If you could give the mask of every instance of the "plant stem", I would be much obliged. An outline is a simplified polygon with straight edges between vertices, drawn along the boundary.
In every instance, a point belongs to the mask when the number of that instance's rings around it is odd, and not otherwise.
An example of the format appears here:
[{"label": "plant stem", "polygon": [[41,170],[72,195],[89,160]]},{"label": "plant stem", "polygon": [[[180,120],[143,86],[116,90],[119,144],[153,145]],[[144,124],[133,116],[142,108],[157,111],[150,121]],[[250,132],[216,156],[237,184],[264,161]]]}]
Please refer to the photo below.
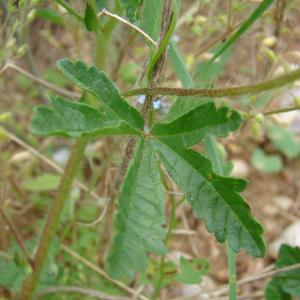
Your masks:
[{"label": "plant stem", "polygon": [[88,141],[87,137],[77,140],[73,148],[67,165],[64,173],[62,177],[57,196],[54,200],[47,219],[46,224],[43,230],[36,252],[34,256],[34,261],[33,270],[31,274],[25,279],[21,293],[20,300],[31,300],[41,274],[48,253],[49,247],[55,234],[63,209],[65,203],[68,198],[70,190],[72,186],[73,180],[76,174],[80,161],[84,154],[84,150]]},{"label": "plant stem", "polygon": [[186,97],[191,97],[195,96],[202,97],[210,97],[214,98],[221,97],[232,97],[258,93],[270,90],[281,87],[290,83],[300,78],[300,68],[297,70],[271,80],[262,82],[256,84],[226,88],[218,88],[214,89],[206,88],[202,89],[192,88],[181,88],[159,87],[140,88],[127,91],[122,95],[125,97],[140,95],[170,95]]},{"label": "plant stem", "polygon": [[284,107],[273,110],[268,111],[263,113],[263,115],[270,115],[282,113],[288,112],[296,110],[300,110],[300,106],[293,106],[289,107]]},{"label": "plant stem", "polygon": [[227,250],[228,267],[229,281],[229,300],[236,300],[237,298],[237,291],[236,264],[236,256],[232,249],[230,247],[228,243],[226,244]]},{"label": "plant stem", "polygon": [[[72,148],[71,154],[65,170],[61,179],[57,197],[55,198],[51,208],[34,257],[32,273],[25,278],[21,292],[20,300],[31,300],[39,280],[49,249],[59,223],[65,202],[67,201],[79,164],[84,154],[85,149],[89,139],[87,138],[81,138],[77,140]],[[104,40],[97,40],[96,47],[96,64],[98,68],[104,68],[106,56],[111,34],[115,25],[115,22],[107,22],[106,26],[102,32],[105,36]],[[82,17],[70,7],[68,7],[68,11],[80,21],[82,21]],[[65,5],[64,1],[56,0],[61,5]],[[116,6],[118,6],[118,1],[116,1]],[[101,54],[101,60],[99,58]]]},{"label": "plant stem", "polygon": [[[160,42],[157,50],[154,54],[150,59],[147,75],[148,83],[149,87],[154,87],[159,84],[163,77],[163,70],[164,70],[167,52],[167,47],[174,31],[176,26],[178,9],[177,8],[176,1],[172,0],[163,2],[163,8],[160,31]],[[160,294],[162,281],[164,277],[164,272],[165,256],[166,255],[162,256],[160,261],[158,278],[154,282],[154,289],[150,299],[154,300],[158,300]],[[166,245],[168,243],[171,237],[174,221],[176,209],[176,203],[173,197],[171,195],[171,214],[168,229],[165,240]],[[142,111],[143,115],[149,110],[149,127],[153,121],[153,109],[152,104],[154,97],[150,95],[147,95]]]},{"label": "plant stem", "polygon": [[66,10],[78,20],[81,22],[84,22],[84,18],[66,2],[63,0],[56,0],[56,3],[63,7]]},{"label": "plant stem", "polygon": [[[168,229],[167,234],[166,232],[165,242],[166,246],[168,244],[172,236],[172,230],[175,228],[176,224],[176,202],[173,196],[172,195],[170,199],[171,205],[171,211]],[[162,256],[160,262],[158,279],[157,280],[154,284],[154,288],[153,292],[151,296],[151,300],[156,300],[159,296],[161,288],[162,281],[164,277],[164,268],[165,260],[165,256],[166,255]]]}]

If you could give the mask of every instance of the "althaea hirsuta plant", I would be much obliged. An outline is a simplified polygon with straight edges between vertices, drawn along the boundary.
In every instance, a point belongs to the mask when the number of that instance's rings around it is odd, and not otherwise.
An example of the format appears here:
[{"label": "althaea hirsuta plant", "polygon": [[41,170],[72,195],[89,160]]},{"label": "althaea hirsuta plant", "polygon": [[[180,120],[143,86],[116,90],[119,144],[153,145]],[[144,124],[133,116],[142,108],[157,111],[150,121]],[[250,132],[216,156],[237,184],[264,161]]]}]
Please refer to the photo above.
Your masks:
[{"label": "althaea hirsuta plant", "polygon": [[71,101],[57,97],[50,98],[50,106],[41,106],[36,109],[31,128],[33,132],[42,135],[59,135],[73,138],[115,135],[126,135],[135,136],[138,141],[132,161],[128,169],[118,197],[118,213],[115,219],[116,232],[112,245],[107,264],[110,273],[114,278],[132,277],[135,272],[146,270],[148,253],[164,255],[166,251],[164,243],[165,232],[163,227],[165,223],[164,198],[159,168],[161,163],[174,181],[186,196],[193,209],[196,216],[204,220],[207,230],[215,235],[216,239],[220,242],[228,241],[229,246],[236,252],[243,249],[253,256],[264,256],[265,246],[262,238],[263,228],[253,217],[248,205],[240,194],[246,188],[246,182],[242,179],[218,176],[213,170],[210,160],[190,147],[200,142],[208,134],[223,138],[231,132],[237,130],[242,122],[241,114],[225,106],[218,107],[212,102],[204,102],[183,115],[168,122],[154,124],[149,131],[144,132],[144,120],[141,114],[122,97],[114,83],[102,72],[93,67],[87,67],[83,62],[64,59],[58,62],[58,66],[65,75],[84,91],[93,94],[101,104],[101,111],[89,105]]}]

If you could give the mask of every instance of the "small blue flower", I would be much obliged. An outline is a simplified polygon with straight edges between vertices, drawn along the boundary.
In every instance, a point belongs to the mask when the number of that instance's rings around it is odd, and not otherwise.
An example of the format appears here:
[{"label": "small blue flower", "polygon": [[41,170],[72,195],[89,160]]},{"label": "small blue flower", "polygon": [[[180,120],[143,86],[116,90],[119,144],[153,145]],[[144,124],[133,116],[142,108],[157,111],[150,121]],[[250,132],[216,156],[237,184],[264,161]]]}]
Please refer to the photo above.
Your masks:
[{"label": "small blue flower", "polygon": [[144,104],[146,97],[145,95],[140,95],[137,99],[138,103],[143,104]]},{"label": "small blue flower", "polygon": [[159,100],[157,100],[153,102],[153,107],[156,111],[157,110],[161,107],[161,101]]},{"label": "small blue flower", "polygon": [[173,42],[177,43],[178,42],[182,39],[181,38],[179,35],[175,34],[173,34],[172,38],[171,38]]}]

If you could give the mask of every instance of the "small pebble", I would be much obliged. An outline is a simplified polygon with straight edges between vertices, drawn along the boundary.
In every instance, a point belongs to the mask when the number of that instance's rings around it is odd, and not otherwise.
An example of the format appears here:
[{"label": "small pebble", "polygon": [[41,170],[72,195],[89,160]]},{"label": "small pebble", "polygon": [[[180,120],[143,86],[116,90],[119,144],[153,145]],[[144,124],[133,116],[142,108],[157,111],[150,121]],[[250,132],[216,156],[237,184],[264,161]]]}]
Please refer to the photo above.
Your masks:
[{"label": "small pebble", "polygon": [[233,159],[232,161],[233,165],[233,169],[231,175],[235,177],[248,177],[249,175],[249,167],[246,161],[245,161],[241,159]]}]

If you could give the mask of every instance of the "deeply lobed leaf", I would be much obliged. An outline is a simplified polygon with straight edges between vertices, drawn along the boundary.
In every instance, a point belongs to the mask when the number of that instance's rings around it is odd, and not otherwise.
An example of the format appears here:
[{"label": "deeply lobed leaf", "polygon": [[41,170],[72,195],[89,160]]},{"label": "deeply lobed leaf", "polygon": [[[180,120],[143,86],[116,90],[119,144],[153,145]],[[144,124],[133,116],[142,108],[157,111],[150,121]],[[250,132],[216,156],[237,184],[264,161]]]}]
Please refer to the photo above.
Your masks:
[{"label": "deeply lobed leaf", "polygon": [[161,123],[155,124],[151,130],[151,134],[157,137],[172,137],[172,139],[176,139],[177,142],[187,148],[199,142],[203,138],[205,134],[211,134],[222,137],[227,136],[230,132],[235,130],[240,126],[242,119],[239,113],[226,107],[217,108],[213,102],[209,102],[201,105],[188,112],[188,113],[168,123]]},{"label": "deeply lobed leaf", "polygon": [[87,136],[93,137],[107,135],[122,135],[127,134],[132,135],[139,134],[139,131],[121,120],[117,119],[111,119],[105,114],[88,105],[77,102],[72,102],[60,97],[51,97],[49,100],[51,106],[40,106],[35,109],[35,114],[32,120],[31,127],[31,131],[36,134],[45,136],[54,135],[76,138]]},{"label": "deeply lobed leaf", "polygon": [[110,254],[108,260],[108,268],[110,275],[116,278],[132,277],[136,271],[144,271],[147,266],[147,253],[152,252],[161,255],[165,254],[166,249],[163,242],[165,234],[162,226],[165,222],[164,203],[164,198],[158,166],[157,159],[150,140],[141,140],[135,154],[135,157],[127,173],[118,198],[119,211],[116,218],[115,223],[117,233],[114,238]]},{"label": "deeply lobed leaf", "polygon": [[144,120],[140,113],[135,108],[131,106],[123,99],[114,83],[106,76],[104,72],[98,70],[94,67],[89,68],[81,61],[77,61],[73,62],[67,59],[58,60],[58,66],[63,73],[78,86],[94,95],[104,104],[106,109],[112,113],[116,119],[119,119],[134,128],[142,130],[144,129]]},{"label": "deeply lobed leaf", "polygon": [[163,164],[172,178],[185,194],[197,217],[204,219],[208,231],[214,233],[218,241],[223,242],[227,239],[231,248],[236,252],[240,251],[243,247],[251,256],[263,256],[265,252],[265,246],[262,238],[263,228],[251,215],[249,206],[239,194],[246,186],[246,181],[239,179],[222,177],[215,174],[212,170],[211,162],[200,154],[191,150],[186,149],[178,145],[175,139],[167,138],[160,138],[156,140],[157,149],[160,153]]}]

